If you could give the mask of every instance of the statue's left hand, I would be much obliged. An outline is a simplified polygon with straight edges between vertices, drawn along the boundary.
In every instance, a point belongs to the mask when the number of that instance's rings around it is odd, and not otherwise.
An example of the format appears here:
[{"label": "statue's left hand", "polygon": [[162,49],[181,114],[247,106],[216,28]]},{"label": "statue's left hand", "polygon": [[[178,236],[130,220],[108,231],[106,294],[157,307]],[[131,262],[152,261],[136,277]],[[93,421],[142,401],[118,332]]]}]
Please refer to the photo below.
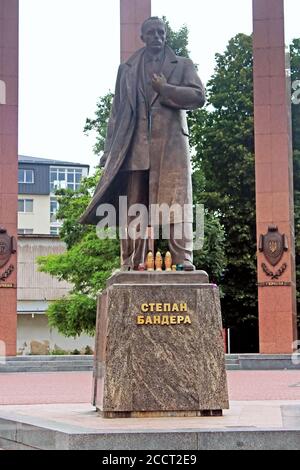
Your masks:
[{"label": "statue's left hand", "polygon": [[152,86],[154,90],[158,93],[160,93],[161,89],[167,82],[166,78],[162,73],[160,74],[154,74],[152,78]]}]

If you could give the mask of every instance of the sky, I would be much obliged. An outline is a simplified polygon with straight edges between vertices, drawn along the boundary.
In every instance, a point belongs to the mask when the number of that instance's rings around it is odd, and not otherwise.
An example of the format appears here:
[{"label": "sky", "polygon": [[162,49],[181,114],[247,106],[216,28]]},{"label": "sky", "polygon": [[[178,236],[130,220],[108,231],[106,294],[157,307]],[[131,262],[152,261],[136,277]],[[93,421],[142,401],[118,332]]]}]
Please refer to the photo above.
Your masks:
[{"label": "sky", "polygon": [[[120,58],[119,0],[20,0],[20,52],[19,117],[19,154],[24,155],[76,162],[91,165],[91,172],[98,163],[98,157],[93,154],[95,135],[84,136],[83,128],[87,117],[94,117],[97,99],[113,89]],[[213,73],[215,53],[224,51],[230,38],[239,33],[252,34],[252,0],[156,0],[152,0],[152,14],[156,16],[166,16],[174,30],[185,24],[189,27],[189,47],[193,61],[199,65],[199,75],[205,84]],[[286,38],[287,44],[295,37],[300,37],[300,0],[285,0],[286,14]]]}]

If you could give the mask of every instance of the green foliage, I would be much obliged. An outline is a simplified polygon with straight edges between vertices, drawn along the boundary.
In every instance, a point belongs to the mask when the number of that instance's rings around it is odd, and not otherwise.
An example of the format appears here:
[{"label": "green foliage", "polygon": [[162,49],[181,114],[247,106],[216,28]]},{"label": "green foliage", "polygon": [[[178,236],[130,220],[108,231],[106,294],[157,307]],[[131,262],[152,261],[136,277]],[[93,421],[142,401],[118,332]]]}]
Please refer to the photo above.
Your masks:
[{"label": "green foliage", "polygon": [[60,299],[52,303],[49,307],[47,312],[49,325],[58,329],[58,331],[68,337],[75,337],[81,333],[85,333],[89,335],[93,335],[95,330],[96,310],[96,300],[85,296],[79,293],[75,294],[72,294],[65,298]]},{"label": "green foliage", "polygon": [[118,255],[118,242],[107,239],[102,240],[98,239],[95,230],[84,235],[81,240],[64,253],[57,255],[51,255],[39,258],[39,262],[40,270],[70,283],[74,286],[74,292],[80,292],[87,297],[93,297],[104,287],[107,276],[107,272],[111,272],[116,266],[116,258]]},{"label": "green foliage", "polygon": [[[294,39],[290,47],[291,74],[291,78],[292,82],[297,81],[295,80],[300,80],[300,39]],[[294,150],[300,151],[300,104],[294,105],[292,105],[292,113],[293,135],[293,146]],[[298,173],[297,177],[300,178]],[[297,187],[300,188],[300,186]]]},{"label": "green foliage", "polygon": [[59,202],[59,208],[56,216],[58,220],[62,220],[64,222],[60,232],[60,237],[66,244],[68,249],[70,248],[82,239],[85,234],[94,230],[93,227],[82,225],[78,223],[78,219],[91,200],[91,196],[94,192],[97,183],[100,177],[100,170],[98,169],[93,176],[86,178],[82,181],[79,189],[75,191],[68,189],[61,189],[56,191],[56,195]]},{"label": "green foliage", "polygon": [[220,223],[219,216],[212,212],[205,210],[204,235],[204,244],[202,250],[198,250],[194,252],[194,262],[197,269],[203,269],[209,273],[210,282],[217,284],[221,283],[227,260],[226,261],[225,246],[225,234],[224,229]]},{"label": "green foliage", "polygon": [[[300,104],[292,104],[292,124],[293,138],[294,160],[294,202],[295,224],[295,243],[296,265],[297,301],[297,311],[300,312]],[[300,80],[300,39],[294,39],[290,47],[291,73],[291,79],[293,83],[296,80]],[[298,323],[300,323],[300,318],[298,318]]]},{"label": "green foliage", "polygon": [[80,355],[80,351],[77,349],[73,349],[75,350],[71,351],[71,355]]},{"label": "green foliage", "polygon": [[84,332],[93,335],[95,326],[97,294],[105,287],[106,281],[113,271],[119,264],[119,244],[116,240],[102,239],[97,238],[95,227],[83,226],[78,222],[79,216],[83,213],[89,202],[99,176],[99,170],[94,176],[84,179],[78,191],[66,190],[57,191],[60,206],[56,217],[63,222],[60,236],[67,246],[67,251],[59,255],[52,255],[38,258],[39,270],[71,284],[72,288],[69,295],[50,304],[47,314],[50,326],[56,327],[61,333],[67,336],[76,336]]},{"label": "green foliage", "polygon": [[95,155],[100,155],[103,153],[104,149],[107,130],[107,126],[112,104],[113,97],[114,95],[110,92],[104,96],[99,99],[96,105],[96,110],[94,119],[87,118],[86,123],[84,129],[85,134],[87,135],[91,132],[94,132],[96,137],[96,143],[93,148]]},{"label": "green foliage", "polygon": [[95,326],[96,310],[96,302],[97,296],[105,286],[106,281],[111,274],[113,270],[117,268],[119,263],[119,243],[115,240],[102,240],[98,239],[94,229],[89,231],[82,236],[81,240],[76,243],[68,249],[65,253],[58,255],[50,255],[46,257],[40,257],[38,261],[40,271],[44,272],[56,277],[61,280],[71,283],[73,287],[69,295],[50,304],[47,314],[50,325],[56,327],[59,331],[67,336],[75,336],[84,332],[88,334],[93,334]]},{"label": "green foliage", "polygon": [[[225,254],[227,265],[221,283],[224,296],[222,300],[222,310],[226,326],[236,326],[247,321],[250,325],[257,316],[256,254],[255,198],[254,149],[252,38],[238,33],[229,43],[223,54],[216,54],[216,65],[214,73],[207,87],[208,104],[206,108],[189,114],[189,124],[192,144],[197,152],[194,158],[194,197],[196,201],[204,203],[207,210],[217,213],[221,224],[225,231]],[[300,106],[296,105],[292,109],[293,129],[296,248],[298,300],[300,303],[300,216]],[[300,78],[300,39],[295,39],[291,46],[291,69],[292,81]]]},{"label": "green foliage", "polygon": [[69,355],[69,352],[65,351],[67,350],[62,349],[55,345],[55,347],[50,351],[50,355],[54,355],[56,356],[61,355],[59,356],[64,355]]},{"label": "green foliage", "polygon": [[87,355],[93,355],[94,353],[92,349],[91,350],[90,346],[87,345],[85,348],[84,354]]},{"label": "green foliage", "polygon": [[175,53],[176,55],[189,58],[188,41],[188,34],[189,34],[187,26],[183,25],[178,31],[174,31],[171,27],[169,22],[164,15],[162,18],[166,25],[167,35],[167,43]]},{"label": "green foliage", "polygon": [[[219,284],[221,282],[223,273],[226,265],[225,246],[225,237],[224,230],[219,220],[219,216],[215,213],[206,210],[204,214],[204,241],[202,250],[194,250],[194,263],[197,269],[204,270],[209,273],[210,282]],[[168,250],[168,240],[160,239],[156,244],[156,249],[160,251],[163,257]]]}]

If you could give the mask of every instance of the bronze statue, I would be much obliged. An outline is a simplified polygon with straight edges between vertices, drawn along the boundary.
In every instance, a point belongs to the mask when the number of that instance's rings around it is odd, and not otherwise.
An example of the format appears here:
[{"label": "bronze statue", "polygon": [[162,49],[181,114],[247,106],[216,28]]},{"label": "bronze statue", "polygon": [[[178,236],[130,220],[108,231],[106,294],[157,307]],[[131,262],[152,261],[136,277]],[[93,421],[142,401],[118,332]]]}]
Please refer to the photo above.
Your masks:
[{"label": "bronze statue", "polygon": [[[120,65],[111,115],[108,126],[105,150],[100,162],[104,169],[93,199],[80,220],[84,224],[97,224],[99,220],[96,214],[97,208],[104,203],[111,203],[118,211],[119,195],[127,196],[129,207],[135,203],[143,204],[148,208],[152,205],[165,203],[170,207],[175,204],[192,208],[192,193],[191,172],[186,115],[186,110],[192,110],[203,106],[205,102],[204,88],[190,59],[177,56],[166,44],[166,28],[164,22],[156,17],[151,17],[143,23],[141,37],[146,46],[139,50],[125,63]],[[184,214],[171,214],[169,222],[170,226],[169,247],[174,264],[182,264],[185,270],[193,270],[193,244],[192,209]],[[135,269],[145,261],[147,250],[147,237],[136,239],[132,238],[121,240],[121,264],[124,270]],[[180,229],[184,226],[183,237],[176,238],[176,227]],[[127,227],[133,219],[127,216]],[[162,225],[168,221],[159,220]],[[154,225],[150,218],[149,225]]]}]

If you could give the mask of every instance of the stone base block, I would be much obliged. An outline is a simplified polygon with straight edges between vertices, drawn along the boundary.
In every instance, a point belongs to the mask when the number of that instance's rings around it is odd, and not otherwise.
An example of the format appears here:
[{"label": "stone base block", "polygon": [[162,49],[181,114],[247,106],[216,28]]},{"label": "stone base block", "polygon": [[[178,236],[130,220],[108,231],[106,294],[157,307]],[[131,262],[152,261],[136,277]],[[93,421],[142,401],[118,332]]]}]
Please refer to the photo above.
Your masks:
[{"label": "stone base block", "polygon": [[94,373],[94,396],[93,403],[104,417],[171,416],[204,416],[220,415],[220,410],[229,408],[225,368],[220,305],[218,287],[209,283],[206,273],[197,271],[193,273],[155,273],[124,273],[115,275],[109,280],[106,290],[99,299],[98,309]]},{"label": "stone base block", "polygon": [[212,410],[190,411],[177,411],[171,412],[171,411],[139,412],[107,412],[98,410],[102,418],[107,419],[133,418],[168,418],[173,417],[177,418],[188,417],[211,417],[213,416],[218,417],[223,416],[223,410]]}]

